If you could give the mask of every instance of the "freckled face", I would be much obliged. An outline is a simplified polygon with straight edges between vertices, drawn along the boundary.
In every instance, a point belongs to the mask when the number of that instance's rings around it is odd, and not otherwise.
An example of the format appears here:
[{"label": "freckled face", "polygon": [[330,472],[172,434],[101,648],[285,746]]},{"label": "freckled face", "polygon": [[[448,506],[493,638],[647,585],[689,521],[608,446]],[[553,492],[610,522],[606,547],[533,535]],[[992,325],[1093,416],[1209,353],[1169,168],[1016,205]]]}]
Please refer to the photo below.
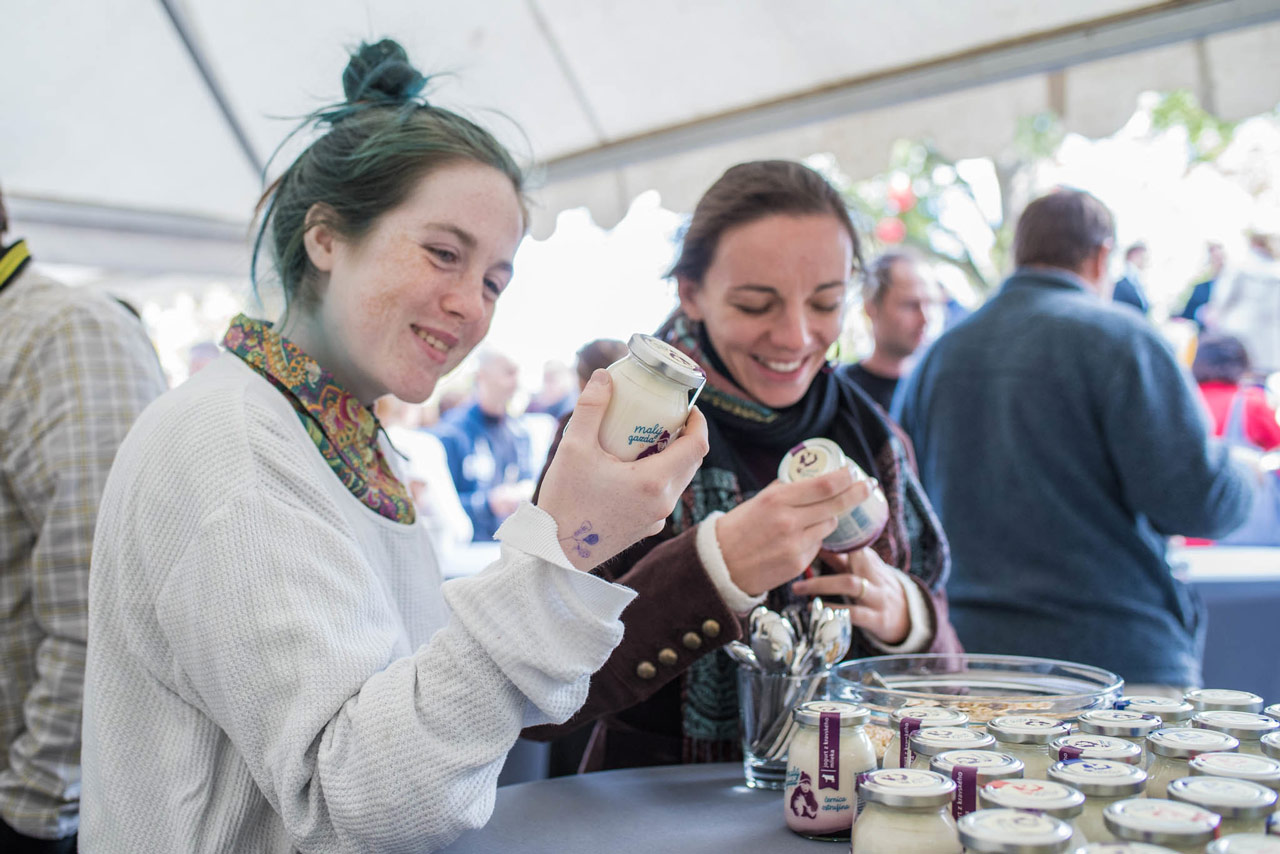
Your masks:
[{"label": "freckled face", "polygon": [[717,353],[740,386],[757,401],[775,409],[798,403],[824,364],[828,348],[837,338],[842,327],[853,254],[852,239],[842,223],[831,214],[769,216],[725,231],[719,239],[714,256],[701,283],[680,279],[681,306],[687,315],[702,322]]},{"label": "freckled face", "polygon": [[419,181],[404,203],[381,216],[366,235],[353,243],[336,237],[318,311],[308,342],[298,343],[365,404],[389,392],[405,402],[419,403],[429,397],[439,379],[458,365],[488,331],[497,299],[512,278],[512,259],[523,235],[524,221],[518,197],[511,180],[493,167],[465,161],[435,169]]}]

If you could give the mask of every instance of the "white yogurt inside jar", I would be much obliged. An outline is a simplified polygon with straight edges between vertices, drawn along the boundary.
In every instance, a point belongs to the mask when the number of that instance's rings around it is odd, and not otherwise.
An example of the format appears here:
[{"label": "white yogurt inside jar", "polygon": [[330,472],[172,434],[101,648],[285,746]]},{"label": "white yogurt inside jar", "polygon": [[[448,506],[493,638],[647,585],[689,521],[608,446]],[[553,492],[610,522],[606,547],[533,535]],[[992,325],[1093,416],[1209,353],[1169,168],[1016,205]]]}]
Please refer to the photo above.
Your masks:
[{"label": "white yogurt inside jar", "polygon": [[[848,459],[834,441],[823,438],[812,438],[804,440],[787,452],[779,463],[778,479],[785,484],[819,476],[848,466],[858,483],[870,480],[869,476],[853,461]],[[823,540],[823,546],[834,552],[847,552],[866,546],[877,538],[887,522],[889,511],[887,500],[878,482],[864,501],[839,518],[837,529]]]},{"label": "white yogurt inside jar", "polygon": [[784,811],[786,824],[793,832],[809,838],[831,841],[847,838],[860,810],[856,795],[856,779],[859,774],[875,769],[876,761],[874,747],[864,728],[870,716],[866,708],[851,703],[832,701],[810,701],[799,706],[792,712],[797,727],[788,752],[788,768],[785,786]]},{"label": "white yogurt inside jar", "polygon": [[601,424],[599,438],[603,448],[621,460],[630,461],[659,452],[677,436],[684,425],[690,410],[705,382],[705,375],[696,363],[682,352],[652,336],[636,333],[628,341],[629,354],[607,368],[613,380],[612,395]]}]

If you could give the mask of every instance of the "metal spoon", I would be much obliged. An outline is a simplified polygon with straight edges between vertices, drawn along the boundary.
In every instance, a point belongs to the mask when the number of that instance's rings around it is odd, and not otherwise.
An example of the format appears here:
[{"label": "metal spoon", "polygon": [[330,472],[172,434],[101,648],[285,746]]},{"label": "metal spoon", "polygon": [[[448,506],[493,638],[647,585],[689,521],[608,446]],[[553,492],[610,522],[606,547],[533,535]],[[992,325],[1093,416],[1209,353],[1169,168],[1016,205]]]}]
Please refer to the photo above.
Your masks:
[{"label": "metal spoon", "polygon": [[748,646],[740,641],[730,641],[730,643],[724,648],[727,655],[737,663],[743,666],[747,666],[760,671],[764,670],[758,658],[752,649]]},{"label": "metal spoon", "polygon": [[774,672],[788,670],[794,658],[796,642],[796,635],[789,622],[778,613],[766,610],[760,617],[757,634],[753,634],[750,646],[768,671]]},{"label": "metal spoon", "polygon": [[813,637],[813,661],[814,667],[829,668],[841,660],[849,650],[852,640],[852,627],[848,610],[843,608],[839,609],[826,608],[814,628]]}]

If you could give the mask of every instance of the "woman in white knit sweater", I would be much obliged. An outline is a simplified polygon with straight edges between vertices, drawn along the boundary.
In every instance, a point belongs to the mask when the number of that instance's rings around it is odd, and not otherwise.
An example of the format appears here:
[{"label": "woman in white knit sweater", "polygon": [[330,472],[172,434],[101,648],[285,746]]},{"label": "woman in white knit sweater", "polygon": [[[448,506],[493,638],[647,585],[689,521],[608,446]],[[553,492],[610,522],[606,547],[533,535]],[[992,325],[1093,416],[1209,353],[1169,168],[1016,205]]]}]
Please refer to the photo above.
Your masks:
[{"label": "woman in white knit sweater", "polygon": [[370,405],[384,393],[418,403],[484,336],[526,226],[519,169],[488,132],[418,96],[424,82],[394,41],[362,46],[343,75],[347,103],[318,117],[329,129],[292,164],[265,195],[259,248],[266,236],[289,307],[274,326],[240,315],[223,340],[228,353],[146,409],[121,448],[106,487],[92,557],[80,847],[87,852],[378,852],[434,850],[488,819],[503,758],[525,725],[565,721],[583,702],[588,681],[622,636],[618,615],[635,594],[583,572],[658,529],[706,451],[705,423],[695,411],[684,435],[661,454],[624,465],[600,449],[596,436],[611,385],[600,371],[584,391],[536,506],[523,505],[500,530],[502,557],[482,574],[445,584],[410,498],[389,464]]}]

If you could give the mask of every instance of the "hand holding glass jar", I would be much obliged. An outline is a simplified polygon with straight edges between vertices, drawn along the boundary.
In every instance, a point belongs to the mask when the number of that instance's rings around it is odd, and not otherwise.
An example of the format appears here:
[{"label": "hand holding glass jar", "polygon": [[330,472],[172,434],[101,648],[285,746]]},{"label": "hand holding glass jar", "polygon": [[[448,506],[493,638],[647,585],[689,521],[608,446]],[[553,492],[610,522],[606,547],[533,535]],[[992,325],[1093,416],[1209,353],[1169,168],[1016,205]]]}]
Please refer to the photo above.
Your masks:
[{"label": "hand holding glass jar", "polygon": [[597,370],[582,392],[540,489],[537,505],[557,521],[559,542],[568,560],[578,569],[591,569],[644,537],[658,533],[709,448],[705,421],[696,408],[691,410],[681,436],[670,443],[663,452],[635,462],[623,462],[600,446],[599,435],[601,422],[613,388],[608,371]]}]

